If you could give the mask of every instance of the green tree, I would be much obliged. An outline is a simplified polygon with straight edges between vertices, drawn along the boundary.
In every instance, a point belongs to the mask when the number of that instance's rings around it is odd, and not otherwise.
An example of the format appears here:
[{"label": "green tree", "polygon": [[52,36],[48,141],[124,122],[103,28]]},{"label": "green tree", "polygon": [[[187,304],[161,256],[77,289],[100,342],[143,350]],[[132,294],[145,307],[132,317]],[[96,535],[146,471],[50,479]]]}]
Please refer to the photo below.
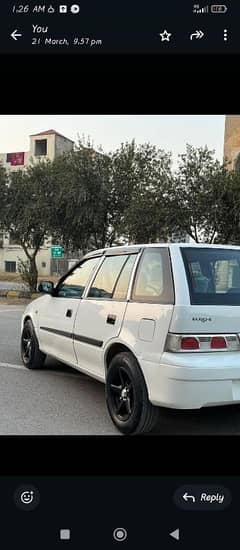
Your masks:
[{"label": "green tree", "polygon": [[54,226],[57,228],[56,234],[70,250],[81,250],[84,252],[92,248],[100,248],[105,246],[108,241],[109,218],[108,209],[109,177],[109,169],[110,161],[109,157],[101,153],[94,151],[91,147],[79,142],[77,149],[73,152],[62,156],[54,162],[54,171],[57,183],[56,187],[55,204],[56,205]]},{"label": "green tree", "polygon": [[113,174],[115,207],[112,224],[116,231],[123,235],[128,241],[136,243],[145,242],[152,242],[167,239],[172,228],[171,212],[169,208],[168,196],[172,183],[171,160],[171,154],[167,153],[148,143],[141,145],[137,145],[133,142],[124,144],[112,157],[113,165]]},{"label": "green tree", "polygon": [[221,164],[214,156],[214,152],[205,147],[196,148],[187,144],[186,153],[180,156],[180,163],[175,178],[175,183],[172,188],[171,199],[172,212],[175,217],[177,229],[184,231],[197,242],[202,242],[213,243],[216,239],[222,225],[222,221],[224,198],[231,182],[231,174],[226,168],[225,164]]},{"label": "green tree", "polygon": [[235,172],[239,174],[240,172],[240,153],[237,155],[237,159],[236,157],[234,168]]},{"label": "green tree", "polygon": [[36,262],[36,257],[45,240],[51,235],[51,230],[54,224],[54,212],[55,208],[54,201],[54,173],[51,162],[48,161],[29,166],[26,170],[13,172],[9,174],[9,178],[8,183],[5,188],[5,194],[2,206],[2,222],[6,231],[8,231],[21,246],[25,252],[29,265],[30,278],[32,291],[36,290],[38,274]]},{"label": "green tree", "polygon": [[228,176],[228,183],[222,195],[221,204],[218,211],[218,233],[215,241],[224,244],[240,244],[240,172],[236,171],[231,171]]},{"label": "green tree", "polygon": [[168,192],[172,181],[171,166],[171,155],[148,144],[137,146],[134,141],[120,145],[119,149],[107,155],[95,151],[90,143],[79,142],[77,150],[56,160],[55,162],[59,183],[57,187],[58,200],[56,201],[56,212],[58,231],[58,236],[69,249],[86,251],[92,248],[101,248],[127,242],[153,241],[167,238],[169,229],[170,217],[168,206]]}]

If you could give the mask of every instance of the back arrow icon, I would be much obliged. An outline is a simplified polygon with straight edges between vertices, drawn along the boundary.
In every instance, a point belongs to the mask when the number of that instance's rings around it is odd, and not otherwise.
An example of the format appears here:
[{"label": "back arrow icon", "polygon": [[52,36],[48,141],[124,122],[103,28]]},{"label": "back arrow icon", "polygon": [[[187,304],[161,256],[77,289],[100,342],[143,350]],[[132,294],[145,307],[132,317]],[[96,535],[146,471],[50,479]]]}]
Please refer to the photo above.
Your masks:
[{"label": "back arrow icon", "polygon": [[168,534],[170,535],[170,536],[176,540],[180,540],[180,529],[177,529],[172,532]]},{"label": "back arrow icon", "polygon": [[15,40],[19,39],[18,38],[18,37],[22,37],[22,34],[17,32],[19,31],[17,29],[13,31],[11,35],[11,37]]}]

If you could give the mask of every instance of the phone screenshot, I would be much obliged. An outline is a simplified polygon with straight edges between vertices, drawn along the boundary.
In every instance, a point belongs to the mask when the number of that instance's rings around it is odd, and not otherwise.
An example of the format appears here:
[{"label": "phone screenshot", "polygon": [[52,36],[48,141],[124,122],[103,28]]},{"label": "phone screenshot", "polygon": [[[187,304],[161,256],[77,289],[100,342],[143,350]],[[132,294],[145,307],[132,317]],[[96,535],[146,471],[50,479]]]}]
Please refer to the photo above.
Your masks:
[{"label": "phone screenshot", "polygon": [[27,549],[131,549],[198,550],[237,546],[240,479],[237,462],[240,425],[240,117],[237,72],[240,44],[238,24],[240,8],[237,2],[154,1],[56,0],[44,2],[7,0],[1,7],[0,30],[1,88],[0,131],[0,477],[1,544],[4,550]]}]

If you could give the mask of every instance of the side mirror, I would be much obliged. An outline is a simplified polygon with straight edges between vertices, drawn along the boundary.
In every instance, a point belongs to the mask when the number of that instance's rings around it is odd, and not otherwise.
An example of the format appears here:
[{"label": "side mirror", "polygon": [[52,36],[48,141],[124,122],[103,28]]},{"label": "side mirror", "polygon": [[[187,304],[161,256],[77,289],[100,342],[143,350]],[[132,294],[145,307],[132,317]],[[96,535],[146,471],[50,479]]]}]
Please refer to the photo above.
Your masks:
[{"label": "side mirror", "polygon": [[43,293],[52,294],[54,287],[54,283],[51,281],[41,281],[38,286],[38,292]]}]

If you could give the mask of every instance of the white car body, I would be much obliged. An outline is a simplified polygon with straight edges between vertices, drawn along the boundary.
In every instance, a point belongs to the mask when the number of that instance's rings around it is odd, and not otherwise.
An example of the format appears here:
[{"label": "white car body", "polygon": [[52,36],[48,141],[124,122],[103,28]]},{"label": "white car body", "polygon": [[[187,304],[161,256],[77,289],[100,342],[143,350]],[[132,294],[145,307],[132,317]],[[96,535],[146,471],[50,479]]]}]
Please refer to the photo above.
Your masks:
[{"label": "white car body", "polygon": [[[127,249],[137,252],[126,299],[120,300],[87,297],[89,289],[94,278],[104,260],[104,251],[94,252],[95,257],[99,253],[99,262],[94,268],[81,299],[54,296],[47,294],[32,302],[27,306],[22,319],[22,328],[26,319],[31,319],[39,342],[40,350],[93,377],[104,382],[110,356],[118,350],[128,349],[137,360],[145,379],[149,400],[154,405],[179,409],[196,409],[207,406],[240,403],[240,354],[238,333],[240,333],[240,305],[195,305],[191,303],[190,291],[181,249],[206,249],[240,251],[240,247],[202,244],[163,244],[155,244],[113,248],[115,256]],[[173,303],[165,304],[132,300],[132,289],[141,256],[146,248],[157,249],[167,249],[170,259],[175,299]],[[181,335],[203,337],[203,351],[168,351],[168,334]],[[229,344],[228,349],[204,349],[204,339],[212,338],[212,335],[221,335]],[[107,324],[106,320],[110,316],[116,319],[116,324]],[[67,309],[72,311],[72,317],[66,317]],[[90,252],[85,258],[91,258]]]}]

